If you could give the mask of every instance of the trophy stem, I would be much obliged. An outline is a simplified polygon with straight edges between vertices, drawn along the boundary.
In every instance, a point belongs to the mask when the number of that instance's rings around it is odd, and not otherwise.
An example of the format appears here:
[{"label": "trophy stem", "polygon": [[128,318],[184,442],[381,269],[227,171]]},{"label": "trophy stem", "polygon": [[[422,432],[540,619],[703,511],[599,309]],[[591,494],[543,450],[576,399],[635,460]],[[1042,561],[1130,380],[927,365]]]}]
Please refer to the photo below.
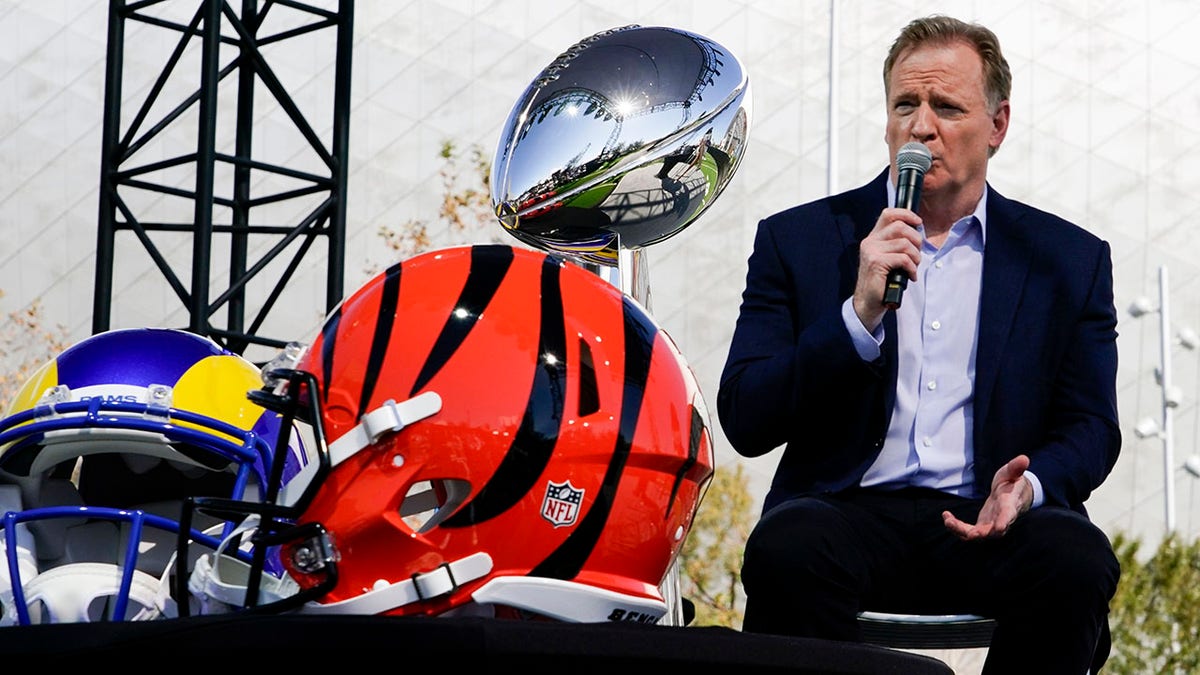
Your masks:
[{"label": "trophy stem", "polygon": [[574,260],[575,263],[619,288],[622,292],[638,301],[648,313],[652,314],[649,278],[649,266],[644,248],[631,249],[618,247],[617,266],[612,266],[586,260]]},{"label": "trophy stem", "polygon": [[619,286],[623,292],[629,295],[639,302],[652,315],[649,279],[649,267],[644,248],[629,249],[625,248],[618,248],[618,272],[620,280]]}]

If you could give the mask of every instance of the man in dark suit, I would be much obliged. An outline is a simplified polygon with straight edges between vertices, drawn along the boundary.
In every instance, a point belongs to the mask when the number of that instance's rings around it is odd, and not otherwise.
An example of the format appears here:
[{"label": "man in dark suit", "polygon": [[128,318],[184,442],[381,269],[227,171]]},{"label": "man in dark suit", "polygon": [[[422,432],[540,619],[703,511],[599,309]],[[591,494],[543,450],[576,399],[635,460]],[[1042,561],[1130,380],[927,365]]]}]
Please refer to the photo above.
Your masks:
[{"label": "man in dark suit", "polygon": [[[997,621],[984,673],[1095,674],[1109,654],[1108,608],[1121,572],[1109,540],[1087,517],[1083,503],[1112,470],[1120,445],[1115,388],[1117,361],[1111,254],[1108,244],[1070,222],[997,194],[986,182],[986,165],[1009,131],[1011,73],[992,31],[943,16],[910,22],[893,44],[884,65],[890,167],[867,185],[769,216],[759,223],[740,311],[718,395],[719,420],[737,452],[751,458],[785,446],[762,513],[745,547],[743,574],[746,631],[857,641],[856,613],[867,609],[907,613],[976,613]],[[916,212],[896,207],[896,152],[910,141],[924,144],[932,155]],[[888,309],[882,298],[891,270],[901,270],[908,281],[899,308]]]}]

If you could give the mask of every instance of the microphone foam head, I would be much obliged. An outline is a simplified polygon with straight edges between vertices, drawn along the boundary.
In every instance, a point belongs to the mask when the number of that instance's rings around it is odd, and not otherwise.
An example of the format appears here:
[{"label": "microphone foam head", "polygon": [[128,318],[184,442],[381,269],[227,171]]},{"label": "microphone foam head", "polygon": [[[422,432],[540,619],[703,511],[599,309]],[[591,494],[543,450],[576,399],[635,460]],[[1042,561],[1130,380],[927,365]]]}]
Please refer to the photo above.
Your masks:
[{"label": "microphone foam head", "polygon": [[903,171],[907,169],[912,169],[923,175],[931,167],[932,159],[930,150],[923,144],[919,142],[909,142],[902,146],[898,152],[896,159],[897,171]]}]

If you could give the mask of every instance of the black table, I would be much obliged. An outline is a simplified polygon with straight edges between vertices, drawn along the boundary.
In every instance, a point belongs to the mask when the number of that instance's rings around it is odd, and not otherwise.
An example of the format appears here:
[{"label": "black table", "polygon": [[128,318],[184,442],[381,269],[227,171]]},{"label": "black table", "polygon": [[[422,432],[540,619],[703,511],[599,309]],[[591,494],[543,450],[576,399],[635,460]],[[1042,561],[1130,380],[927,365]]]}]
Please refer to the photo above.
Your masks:
[{"label": "black table", "polygon": [[138,622],[40,625],[0,628],[0,652],[6,659],[37,656],[38,664],[72,663],[82,665],[137,663],[149,666],[141,657],[162,657],[152,667],[168,673],[180,665],[191,671],[198,667],[239,670],[248,664],[335,666],[337,675],[383,667],[387,672],[404,672],[421,664],[441,664],[439,672],[456,673],[473,668],[511,668],[510,672],[603,673],[610,675],[645,672],[748,674],[763,673],[954,675],[945,663],[929,657],[872,645],[750,634],[723,627],[690,627],[619,624],[574,624],[475,618],[388,617],[382,616],[247,615],[243,614]]}]

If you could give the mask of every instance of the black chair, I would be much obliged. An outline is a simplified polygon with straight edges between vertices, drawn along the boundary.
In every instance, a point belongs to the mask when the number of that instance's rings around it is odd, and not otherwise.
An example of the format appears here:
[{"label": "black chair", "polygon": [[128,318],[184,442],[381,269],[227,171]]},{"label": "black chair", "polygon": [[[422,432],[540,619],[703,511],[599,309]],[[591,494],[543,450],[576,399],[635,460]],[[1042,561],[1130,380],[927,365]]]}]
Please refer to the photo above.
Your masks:
[{"label": "black chair", "polygon": [[959,649],[988,647],[995,627],[994,619],[971,614],[937,615],[902,614],[871,611],[863,611],[857,618],[865,642],[900,649]]}]

